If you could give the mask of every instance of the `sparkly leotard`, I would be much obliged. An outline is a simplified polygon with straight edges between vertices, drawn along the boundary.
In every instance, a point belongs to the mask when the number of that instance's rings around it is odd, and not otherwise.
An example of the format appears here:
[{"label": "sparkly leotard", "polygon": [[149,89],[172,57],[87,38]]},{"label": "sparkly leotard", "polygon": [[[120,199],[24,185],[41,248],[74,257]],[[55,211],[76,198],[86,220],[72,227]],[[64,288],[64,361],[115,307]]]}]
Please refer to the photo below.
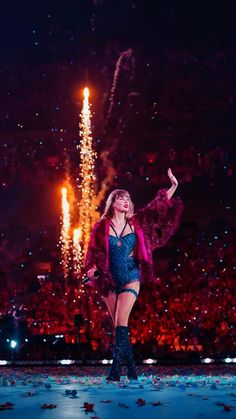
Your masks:
[{"label": "sparkly leotard", "polygon": [[[120,236],[118,236],[114,228],[111,223],[112,228],[115,232],[117,236],[109,235],[109,267],[112,277],[117,285],[117,291],[121,290],[124,285],[136,280],[140,282],[140,274],[135,260],[130,254],[133,250],[136,243],[136,235],[133,231],[123,236],[121,235],[125,229],[127,222],[124,227]],[[132,229],[130,225],[131,231]]]}]

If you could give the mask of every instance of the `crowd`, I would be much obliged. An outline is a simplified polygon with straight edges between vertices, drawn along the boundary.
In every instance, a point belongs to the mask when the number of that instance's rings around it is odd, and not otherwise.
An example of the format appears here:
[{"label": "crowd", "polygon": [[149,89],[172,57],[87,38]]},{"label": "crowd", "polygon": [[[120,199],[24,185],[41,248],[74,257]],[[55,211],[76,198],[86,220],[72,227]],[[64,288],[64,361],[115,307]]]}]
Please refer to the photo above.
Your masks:
[{"label": "crowd", "polygon": [[[235,58],[233,47],[223,46],[213,49],[197,45],[195,49],[163,48],[157,55],[131,52],[132,60],[119,68],[113,97],[114,103],[108,115],[109,93],[117,57],[109,49],[94,69],[94,77],[100,90],[93,102],[94,145],[99,154],[104,149],[110,150],[110,160],[116,171],[113,186],[125,187],[131,191],[144,190],[148,184],[154,189],[167,184],[166,168],[171,167],[182,189],[198,179],[210,186],[224,175],[231,179],[235,177],[235,130],[233,121],[235,96],[232,87],[233,79],[232,62]],[[202,225],[196,212],[191,224],[183,217],[181,226],[166,248],[153,252],[156,282],[142,286],[131,315],[129,325],[136,355],[142,358],[168,353],[230,353],[235,351],[236,336],[235,289],[236,257],[235,247],[236,233],[232,219],[227,219],[227,213],[221,214],[222,219],[214,224],[209,222]],[[77,343],[90,357],[109,356],[112,339],[112,324],[106,307],[98,295],[88,285],[82,286],[77,277],[72,275],[65,281],[62,274],[57,229],[53,232],[45,221],[45,228],[33,231],[26,225],[20,229],[1,222],[0,251],[0,310],[1,340],[13,336],[45,336],[45,349],[30,349],[30,356],[38,357],[53,355],[53,345],[46,346],[47,335],[63,335],[66,343]],[[5,131],[0,134],[1,159],[0,164],[0,194],[10,191],[15,182],[34,191],[39,187],[48,188],[52,182],[58,184],[64,179],[69,170],[72,178],[77,176],[79,164],[78,110],[81,106],[81,97],[76,107],[74,93],[68,96],[67,85],[76,84],[79,63],[75,62],[56,66],[42,65],[32,71],[25,66],[17,69],[21,84],[14,79],[16,68],[2,68],[5,84],[2,93],[6,100],[1,102],[1,123]],[[96,167],[99,184],[108,168],[100,165],[98,160]],[[195,206],[199,204],[196,190],[188,196]],[[75,325],[75,314],[81,314],[83,321],[79,326]],[[138,196],[138,205],[147,201],[147,196]],[[99,109],[103,97],[103,110]],[[205,202],[205,214],[209,203]],[[107,93],[102,95],[104,85]]]},{"label": "crowd", "polygon": [[[209,181],[213,180],[218,171],[223,171],[229,176],[231,176],[235,167],[235,162],[230,159],[233,145],[229,142],[225,147],[207,145],[204,147],[197,144],[183,147],[179,150],[173,145],[166,144],[165,150],[162,144],[161,151],[157,144],[155,152],[142,151],[134,153],[133,151],[127,153],[126,147],[120,147],[119,154],[112,152],[111,157],[117,172],[116,183],[136,184],[138,186],[141,184],[158,185],[166,183],[166,169],[170,166],[174,168],[175,173],[181,183],[191,182],[195,178],[204,175],[209,175]],[[42,187],[47,183],[58,183],[64,180],[65,176],[66,161],[70,155],[69,147],[67,153],[63,153],[64,142],[58,145],[56,141],[52,140],[46,142],[40,141],[24,141],[19,150],[14,142],[9,141],[5,151],[3,145],[4,159],[1,163],[1,187],[5,189],[10,187],[15,181],[19,182],[26,187],[32,187],[37,188]],[[71,173],[77,173],[76,163],[78,164],[79,154],[73,146],[74,154],[71,159]],[[49,143],[55,151],[50,155],[48,148]],[[104,171],[101,167],[99,175],[101,177]]]},{"label": "crowd", "polygon": [[[236,264],[235,249],[236,231],[229,226],[220,227],[212,232],[212,226],[202,228],[196,224],[189,228],[185,223],[167,247],[158,249],[154,253],[155,282],[141,286],[140,294],[134,306],[129,322],[133,344],[139,357],[158,356],[167,352],[190,351],[202,353],[212,353],[233,352],[235,348],[235,325],[236,321],[235,296],[235,282]],[[97,293],[87,285],[82,285],[75,276],[66,282],[60,272],[59,254],[48,251],[49,272],[39,272],[36,276],[36,269],[40,268],[40,264],[25,262],[30,251],[34,255],[34,260],[39,260],[40,252],[37,242],[29,241],[28,246],[23,253],[15,251],[8,263],[1,262],[1,306],[2,334],[4,330],[4,318],[14,316],[15,328],[10,333],[22,333],[22,324],[24,324],[24,336],[33,335],[53,335],[63,334],[68,343],[78,342],[82,345],[90,344],[91,356],[109,355],[113,327],[106,307]],[[1,248],[3,256],[7,258],[10,244],[6,239]],[[78,329],[75,324],[75,316],[78,312],[82,317],[82,323]]]}]

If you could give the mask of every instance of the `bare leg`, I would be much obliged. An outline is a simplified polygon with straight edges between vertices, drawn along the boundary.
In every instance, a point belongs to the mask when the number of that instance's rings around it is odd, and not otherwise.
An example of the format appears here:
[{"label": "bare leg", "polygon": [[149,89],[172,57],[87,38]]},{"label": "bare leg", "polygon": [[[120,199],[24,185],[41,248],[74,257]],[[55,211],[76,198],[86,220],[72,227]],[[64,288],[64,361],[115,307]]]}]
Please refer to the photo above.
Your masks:
[{"label": "bare leg", "polygon": [[[136,300],[136,298],[134,294],[130,292],[123,292],[118,295],[115,313],[115,321],[114,323],[115,327],[121,325],[128,326],[129,314],[130,316],[131,311]],[[140,289],[140,285],[139,281],[135,281],[125,285],[123,288],[130,288],[134,289],[138,294]]]},{"label": "bare leg", "polygon": [[[139,281],[132,281],[134,282],[125,285],[122,289],[127,289],[127,291],[123,291],[118,295],[115,307],[114,320],[115,334],[115,338],[113,352],[113,362],[111,370],[109,375],[106,379],[109,381],[119,380],[120,370],[122,362],[123,356],[125,356],[127,363],[128,371],[127,375],[131,380],[132,378],[137,379],[136,369],[131,346],[129,341],[128,332],[128,321],[130,313],[134,304],[136,300],[136,296],[132,291],[128,291],[128,289],[135,290],[138,294],[139,292],[140,285]],[[110,298],[105,300],[110,302]]]},{"label": "bare leg", "polygon": [[109,291],[108,296],[102,296],[102,298],[106,304],[111,317],[113,322],[113,326],[115,323],[115,315],[117,300],[117,294],[113,293],[114,292],[110,292]]}]

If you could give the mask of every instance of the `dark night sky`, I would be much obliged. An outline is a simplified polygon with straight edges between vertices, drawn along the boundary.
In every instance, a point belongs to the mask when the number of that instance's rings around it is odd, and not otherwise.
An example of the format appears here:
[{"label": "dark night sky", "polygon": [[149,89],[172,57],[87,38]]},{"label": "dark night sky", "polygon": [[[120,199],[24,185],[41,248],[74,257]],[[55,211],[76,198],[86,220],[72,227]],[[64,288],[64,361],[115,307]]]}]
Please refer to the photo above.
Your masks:
[{"label": "dark night sky", "polygon": [[2,3],[0,20],[1,32],[1,56],[3,61],[22,63],[33,63],[63,61],[71,58],[89,46],[99,47],[109,40],[118,40],[126,45],[136,43],[158,44],[162,45],[166,43],[182,43],[186,44],[194,40],[205,40],[205,42],[221,42],[235,39],[235,29],[233,7],[232,3],[228,1],[175,1],[171,0],[161,1],[132,1],[128,0],[114,1],[110,0],[104,1],[80,1],[76,0],[58,1],[22,1],[11,1]]},{"label": "dark night sky", "polygon": [[[47,0],[45,1],[8,1],[1,4],[0,22],[1,40],[1,62],[4,68],[4,80],[2,80],[2,102],[6,107],[1,116],[1,132],[12,131],[12,126],[18,134],[20,132],[19,124],[25,125],[23,130],[44,130],[48,132],[56,125],[64,127],[73,125],[76,130],[76,109],[72,107],[65,113],[66,106],[60,104],[59,99],[72,102],[74,98],[71,93],[74,87],[66,78],[63,86],[61,82],[60,65],[79,64],[82,69],[76,80],[85,79],[86,71],[94,71],[94,85],[97,73],[102,78],[104,74],[100,71],[103,63],[96,68],[96,63],[103,60],[106,50],[106,45],[110,43],[118,45],[109,69],[110,73],[104,75],[108,95],[116,61],[120,52],[130,47],[134,48],[137,59],[137,67],[149,65],[145,58],[149,55],[155,58],[157,49],[167,46],[183,46],[191,51],[192,45],[199,41],[201,44],[219,46],[224,44],[228,46],[235,45],[236,35],[235,15],[232,2],[220,0],[210,1],[180,1],[168,0],[162,1],[110,0],[98,1],[80,0]],[[41,75],[36,71],[43,64],[56,67],[50,87],[48,91],[47,77],[43,78],[45,71],[42,67]],[[155,92],[155,86],[150,85],[146,95],[151,94],[153,101],[163,87],[161,80],[157,86],[159,90]],[[13,198],[19,186],[15,184],[15,190],[9,192],[9,204],[4,207],[3,212],[12,207]],[[40,101],[42,90],[45,94],[45,99],[50,105],[50,114]],[[18,202],[20,207],[22,198],[29,192],[22,190]],[[29,109],[23,112],[22,100],[28,103]],[[15,219],[19,211],[17,207],[10,215]],[[21,65],[20,75],[14,68]],[[50,214],[55,214],[55,208],[51,206]],[[151,84],[156,73],[154,69],[152,76]],[[183,115],[179,115],[178,123],[186,123],[179,120]],[[146,52],[139,56],[140,49]],[[214,93],[214,80],[211,89]],[[91,63],[95,66],[91,70]],[[231,83],[227,90],[231,89]],[[13,111],[17,110],[17,116]]]}]

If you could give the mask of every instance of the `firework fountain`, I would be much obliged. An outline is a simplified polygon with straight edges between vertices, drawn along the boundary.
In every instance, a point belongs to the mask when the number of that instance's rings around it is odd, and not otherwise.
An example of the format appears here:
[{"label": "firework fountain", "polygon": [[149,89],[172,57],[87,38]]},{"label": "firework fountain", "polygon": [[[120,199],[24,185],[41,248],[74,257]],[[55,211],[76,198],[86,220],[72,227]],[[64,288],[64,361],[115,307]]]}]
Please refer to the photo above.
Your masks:
[{"label": "firework fountain", "polygon": [[[89,101],[89,90],[86,86],[83,91],[83,106],[80,115],[80,143],[76,146],[80,154],[79,174],[77,179],[79,195],[78,199],[75,199],[73,188],[71,184],[71,179],[69,167],[69,163],[66,159],[66,166],[67,180],[65,185],[62,189],[62,198],[61,235],[60,239],[63,271],[66,280],[70,271],[75,278],[83,277],[84,256],[85,256],[92,227],[94,223],[99,217],[99,213],[97,209],[101,203],[107,191],[112,184],[116,172],[109,157],[110,153],[114,150],[115,144],[108,150],[103,150],[100,154],[100,158],[102,163],[107,170],[107,174],[96,194],[95,189],[96,178],[95,171],[95,161],[97,154],[93,149],[93,142],[91,130],[91,113]],[[79,286],[77,298],[81,299],[84,285]],[[77,200],[77,206],[73,205]]]},{"label": "firework fountain", "polygon": [[93,149],[91,130],[91,113],[89,101],[89,89],[85,86],[83,93],[84,94],[83,107],[81,113],[80,132],[81,140],[78,147],[80,150],[80,166],[79,187],[81,194],[79,205],[79,223],[81,230],[81,235],[80,240],[82,244],[81,253],[82,258],[86,252],[87,247],[93,222],[94,222],[94,215],[96,211],[95,201],[96,201],[95,189],[94,187],[96,179],[95,170],[95,159],[97,158],[97,154]]},{"label": "firework fountain", "polygon": [[65,186],[61,189],[62,199],[62,208],[61,225],[62,223],[60,240],[62,257],[62,261],[63,273],[66,280],[68,277],[70,266],[70,245],[71,241],[70,232],[70,227],[71,223],[70,218],[70,205],[68,199],[68,190]]},{"label": "firework fountain", "polygon": [[69,182],[68,167],[68,161],[66,166],[67,172],[67,184],[61,189],[62,196],[61,207],[62,205],[61,226],[61,233],[60,240],[62,259],[63,272],[66,280],[72,265],[71,261],[73,258],[73,272],[77,277],[82,271],[84,257],[88,243],[92,226],[96,218],[96,198],[94,185],[96,180],[95,171],[95,159],[97,155],[93,148],[91,130],[91,114],[89,100],[89,90],[86,86],[83,91],[83,105],[80,117],[80,144],[76,146],[80,151],[80,159],[78,183],[78,187],[80,194],[78,205],[78,214],[76,214],[77,224],[76,228],[72,229],[71,222],[71,212],[74,212],[74,194],[72,186]]}]

